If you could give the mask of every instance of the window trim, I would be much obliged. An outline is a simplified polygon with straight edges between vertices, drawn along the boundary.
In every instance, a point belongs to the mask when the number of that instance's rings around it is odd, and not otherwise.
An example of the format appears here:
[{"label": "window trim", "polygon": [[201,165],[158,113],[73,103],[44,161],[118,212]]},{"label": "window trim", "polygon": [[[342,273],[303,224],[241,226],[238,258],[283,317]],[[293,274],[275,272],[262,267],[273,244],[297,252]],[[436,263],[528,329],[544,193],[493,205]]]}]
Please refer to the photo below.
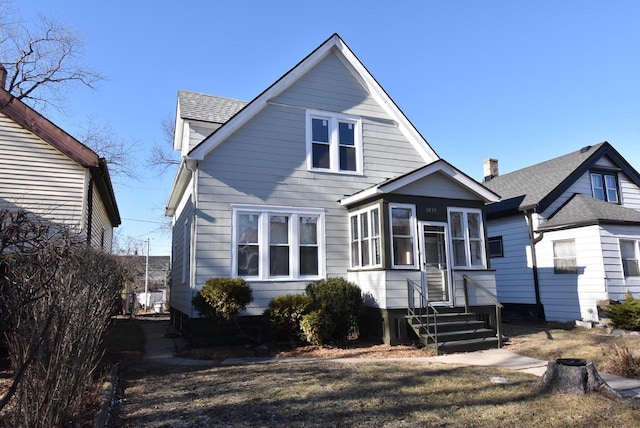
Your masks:
[{"label": "window trim", "polygon": [[[380,205],[374,205],[355,211],[349,213],[349,243],[350,265],[350,270],[363,270],[368,269],[381,268],[383,263],[382,256],[382,222],[381,209]],[[369,258],[370,263],[366,265],[362,265],[362,244],[364,240],[362,236],[362,230],[361,215],[366,214],[368,222],[368,226]],[[372,241],[377,237],[373,235],[374,228],[373,213],[376,209],[378,212],[378,236],[377,234],[378,243],[379,263],[372,263],[375,259],[375,247]],[[353,253],[351,246],[356,242],[358,243],[358,265],[354,264]],[[358,236],[357,234],[357,239],[353,240],[353,225],[352,221],[355,217]]]},{"label": "window trim", "polygon": [[182,284],[187,283],[188,278],[190,269],[191,247],[191,219],[187,218],[183,224],[183,246],[182,265],[181,280]]},{"label": "window trim", "polygon": [[[623,275],[625,279],[632,278],[640,278],[640,272],[636,275],[629,275],[625,266],[625,260],[634,260],[636,264],[636,269],[640,271],[640,249],[639,247],[640,243],[637,239],[627,238],[619,238],[619,245],[620,257],[622,268]],[[635,259],[627,258],[623,258],[622,247],[622,241],[631,242],[634,247],[634,253]]]},{"label": "window trim", "polygon": [[[325,211],[321,209],[274,206],[234,205],[232,209],[231,246],[231,277],[240,277],[250,281],[304,281],[321,279],[325,277],[325,256],[326,252],[325,235]],[[258,245],[258,254],[260,262],[258,268],[258,275],[250,276],[238,275],[237,224],[239,214],[253,214],[259,216]],[[271,215],[285,215],[289,217],[289,275],[270,276],[269,248],[271,245],[269,237],[269,221]],[[299,217],[318,217],[317,227],[318,269],[317,275],[303,275],[299,274],[300,266],[300,248]]]},{"label": "window trim", "polygon": [[[350,175],[363,175],[363,167],[362,118],[355,116],[340,113],[316,110],[306,110],[306,138],[307,170],[317,172],[326,172]],[[313,150],[312,127],[312,119],[321,119],[329,121],[329,168],[319,168],[313,167]],[[356,170],[344,170],[340,169],[340,146],[338,130],[339,126],[339,122],[346,122],[353,123],[355,127],[354,132],[354,144],[356,163]]]},{"label": "window trim", "polygon": [[[388,208],[389,218],[390,257],[392,269],[419,269],[419,258],[418,247],[416,207],[414,204],[390,203]],[[394,208],[407,209],[411,209],[410,220],[410,227],[411,237],[413,241],[412,252],[413,250],[413,265],[404,265],[406,264],[399,265],[395,263],[394,249],[393,244],[394,239],[393,228],[393,217],[392,212]]]},{"label": "window trim", "polygon": [[[486,269],[487,263],[487,252],[484,232],[484,220],[482,210],[476,208],[454,207],[447,207],[447,215],[449,230],[451,254],[450,253],[452,269]],[[454,229],[451,220],[451,212],[463,212],[463,228],[465,248],[465,253],[466,265],[457,265],[454,250],[454,241],[459,239],[453,235]],[[471,239],[469,235],[468,222],[468,214],[478,214],[480,222],[479,227],[479,238]],[[472,241],[480,242],[482,264],[472,264],[471,257],[470,245]]]},{"label": "window trim", "polygon": [[[489,237],[487,240],[487,251],[488,249],[489,258],[497,258],[504,257],[504,247],[503,236],[492,236],[494,237]],[[497,242],[499,243],[500,251],[497,253],[493,253],[492,255],[491,248],[491,243],[493,242]]]},{"label": "window trim", "polygon": [[[563,275],[573,274],[574,275],[578,273],[577,254],[577,249],[575,239],[571,238],[569,239],[560,239],[552,241],[552,250],[553,264],[554,274]],[[563,242],[571,242],[573,245],[573,257],[557,257],[556,254],[555,247],[556,243],[560,243]],[[559,267],[556,262],[558,260],[564,260],[567,259],[574,259],[574,265],[572,270],[562,271]]]},{"label": "window trim", "polygon": [[[616,171],[600,170],[592,170],[589,174],[589,178],[590,182],[592,197],[595,199],[615,204],[621,204],[620,190],[619,185],[618,174]],[[602,191],[604,199],[597,198],[595,192],[596,194],[596,189],[593,182],[594,176],[600,177],[602,184]],[[615,182],[615,188],[611,189],[611,188],[607,186],[607,182],[606,177],[612,177]],[[609,190],[615,190],[616,201],[611,201],[609,195]]]}]

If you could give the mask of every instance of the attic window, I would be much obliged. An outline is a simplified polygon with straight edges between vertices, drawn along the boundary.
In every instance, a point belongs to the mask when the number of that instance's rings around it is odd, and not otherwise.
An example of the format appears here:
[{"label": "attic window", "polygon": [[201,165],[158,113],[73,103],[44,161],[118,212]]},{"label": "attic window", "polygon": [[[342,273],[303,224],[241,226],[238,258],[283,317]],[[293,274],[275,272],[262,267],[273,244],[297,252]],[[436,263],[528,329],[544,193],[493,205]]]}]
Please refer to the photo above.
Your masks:
[{"label": "attic window", "polygon": [[306,128],[307,140],[307,161],[309,170],[313,170],[352,174],[362,174],[362,152],[361,119],[354,117],[340,114],[323,112],[307,111],[307,124]]},{"label": "attic window", "polygon": [[619,202],[618,191],[617,174],[610,172],[591,172],[590,176],[591,178],[592,195],[596,199],[617,204]]}]

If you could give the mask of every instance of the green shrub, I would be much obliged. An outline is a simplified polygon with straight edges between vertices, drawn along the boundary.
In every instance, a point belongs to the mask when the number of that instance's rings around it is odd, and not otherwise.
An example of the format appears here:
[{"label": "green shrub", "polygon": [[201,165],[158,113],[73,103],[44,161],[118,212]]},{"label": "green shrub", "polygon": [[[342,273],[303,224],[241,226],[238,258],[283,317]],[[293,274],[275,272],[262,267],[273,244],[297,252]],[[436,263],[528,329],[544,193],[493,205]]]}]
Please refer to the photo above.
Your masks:
[{"label": "green shrub", "polygon": [[300,323],[304,315],[309,312],[312,302],[311,297],[301,294],[289,294],[274,298],[269,304],[269,308],[265,311],[265,315],[269,321],[277,330],[290,336],[297,336],[301,333]]},{"label": "green shrub", "polygon": [[195,308],[202,316],[209,317],[221,320],[232,320],[241,312],[245,309],[247,305],[253,301],[252,291],[249,285],[241,278],[210,278],[199,292],[193,299],[193,304]]},{"label": "green shrub", "polygon": [[300,326],[308,342],[315,345],[323,345],[327,338],[331,337],[333,327],[333,323],[330,315],[326,312],[322,310],[315,310],[303,316]]},{"label": "green shrub", "polygon": [[332,340],[337,342],[346,339],[351,329],[357,325],[357,319],[363,304],[363,300],[360,288],[356,285],[340,277],[335,277],[324,280],[320,280],[308,285],[306,289],[307,295],[310,296],[313,302],[313,309],[317,311],[320,310],[328,316],[331,321],[331,324],[326,336],[323,337],[323,343]]},{"label": "green shrub", "polygon": [[625,301],[621,303],[615,302],[610,303],[607,309],[607,313],[615,327],[627,330],[640,330],[640,300],[633,298],[628,292]]}]

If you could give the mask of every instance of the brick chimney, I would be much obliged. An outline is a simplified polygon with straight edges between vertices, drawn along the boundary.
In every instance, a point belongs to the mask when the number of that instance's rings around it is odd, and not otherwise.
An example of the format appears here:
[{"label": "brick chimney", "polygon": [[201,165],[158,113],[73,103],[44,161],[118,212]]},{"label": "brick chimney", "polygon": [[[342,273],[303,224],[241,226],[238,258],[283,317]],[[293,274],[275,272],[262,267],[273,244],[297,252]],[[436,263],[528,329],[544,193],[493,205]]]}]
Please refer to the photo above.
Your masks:
[{"label": "brick chimney", "polygon": [[484,183],[499,175],[498,166],[498,160],[496,159],[490,158],[483,161]]}]

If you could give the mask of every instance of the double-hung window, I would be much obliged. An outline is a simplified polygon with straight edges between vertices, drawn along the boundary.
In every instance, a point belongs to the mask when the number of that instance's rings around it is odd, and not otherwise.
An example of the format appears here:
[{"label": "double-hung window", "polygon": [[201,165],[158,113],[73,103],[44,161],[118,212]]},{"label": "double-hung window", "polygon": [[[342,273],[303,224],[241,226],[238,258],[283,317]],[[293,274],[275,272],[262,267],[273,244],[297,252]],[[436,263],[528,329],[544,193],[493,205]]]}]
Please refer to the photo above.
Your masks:
[{"label": "double-hung window", "polygon": [[640,269],[638,259],[638,240],[632,240],[622,239],[619,241],[620,245],[620,252],[624,275],[626,277],[635,277],[640,276]]},{"label": "double-hung window", "polygon": [[449,211],[449,219],[451,234],[453,258],[453,264],[456,267],[479,268],[484,268],[485,264],[485,257],[482,214],[480,210],[474,209],[451,208]]},{"label": "double-hung window", "polygon": [[308,169],[314,170],[341,173],[356,174],[362,174],[362,133],[361,119],[356,117],[333,113],[314,111],[307,111],[307,149]]},{"label": "double-hung window", "polygon": [[277,207],[250,207],[238,206],[233,208],[233,231],[232,264],[233,276],[268,280],[275,279],[310,279],[323,277],[324,233],[323,229],[324,217],[322,210],[306,209],[302,210]]},{"label": "double-hung window", "polygon": [[415,233],[417,231],[415,205],[394,204],[390,206],[390,215],[392,242],[392,266],[395,268],[417,268],[417,251]]},{"label": "double-hung window", "polygon": [[554,272],[556,274],[576,274],[577,272],[576,248],[574,239],[569,239],[565,240],[553,241]]},{"label": "double-hung window", "polygon": [[594,198],[604,201],[615,203],[619,203],[617,176],[615,173],[605,172],[590,172],[592,192]]},{"label": "double-hung window", "polygon": [[380,228],[380,210],[378,206],[353,213],[350,217],[351,255],[351,267],[358,268],[381,266],[381,251]]}]

